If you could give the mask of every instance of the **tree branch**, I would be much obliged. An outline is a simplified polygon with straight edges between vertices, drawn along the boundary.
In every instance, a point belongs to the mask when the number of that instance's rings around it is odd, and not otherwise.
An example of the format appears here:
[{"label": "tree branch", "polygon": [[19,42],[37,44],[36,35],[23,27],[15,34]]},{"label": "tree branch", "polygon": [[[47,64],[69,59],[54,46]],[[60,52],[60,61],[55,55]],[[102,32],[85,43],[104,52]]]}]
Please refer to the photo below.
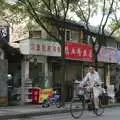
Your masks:
[{"label": "tree branch", "polygon": [[104,0],[103,11],[102,17],[99,27],[98,33],[99,35],[101,31],[101,27],[105,16],[105,8],[106,4],[105,0]]},{"label": "tree branch", "polygon": [[83,11],[80,6],[81,5],[78,5],[79,9],[82,14],[82,16],[86,25],[86,26],[88,30],[89,32],[90,30],[88,24],[87,18],[85,16]]},{"label": "tree branch", "polygon": [[109,10],[109,11],[104,24],[102,28],[102,32],[104,35],[104,30],[107,23],[109,17],[111,13],[113,6],[114,0],[112,0]]},{"label": "tree branch", "polygon": [[[52,33],[48,31],[47,27],[44,27],[46,26],[42,23],[37,14],[35,11],[35,10],[32,5],[30,1],[28,0],[27,0],[29,5],[30,6],[27,6],[28,11],[30,14],[41,27],[52,37],[57,41],[60,42],[56,36],[52,35]],[[32,13],[31,11],[32,9]],[[30,8],[29,9],[29,7],[30,7]]]},{"label": "tree branch", "polygon": [[70,4],[70,0],[67,0],[66,7],[65,15],[64,18],[66,19],[69,8]]},{"label": "tree branch", "polygon": [[57,6],[56,0],[53,0],[54,7],[56,16],[59,16],[59,6]]},{"label": "tree branch", "polygon": [[88,22],[90,17],[91,11],[90,4],[90,0],[88,0],[88,13],[87,24]]}]

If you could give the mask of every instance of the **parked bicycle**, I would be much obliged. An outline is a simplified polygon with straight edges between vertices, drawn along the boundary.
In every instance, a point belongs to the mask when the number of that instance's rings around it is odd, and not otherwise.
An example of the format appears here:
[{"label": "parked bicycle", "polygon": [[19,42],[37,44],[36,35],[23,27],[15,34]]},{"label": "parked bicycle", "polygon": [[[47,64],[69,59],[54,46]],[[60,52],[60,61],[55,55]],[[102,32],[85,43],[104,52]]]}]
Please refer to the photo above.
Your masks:
[{"label": "parked bicycle", "polygon": [[55,93],[51,96],[49,96],[43,101],[42,106],[42,107],[46,108],[50,106],[51,105],[56,105],[57,108],[60,108],[61,106],[61,95],[56,93],[56,91],[53,92]]},{"label": "parked bicycle", "polygon": [[[91,111],[93,111],[93,114],[94,112],[97,116],[101,116],[104,112],[104,106],[103,106],[101,97],[99,97],[99,107],[100,108],[96,109],[95,110],[94,99],[93,89],[88,93],[86,89],[88,88],[85,87],[81,87],[79,88],[81,92],[81,94],[80,94],[75,97],[73,97],[70,105],[70,112],[73,118],[77,119],[81,117],[82,116],[84,111],[86,108],[87,105],[87,109]],[[86,96],[87,94],[87,98]]]}]

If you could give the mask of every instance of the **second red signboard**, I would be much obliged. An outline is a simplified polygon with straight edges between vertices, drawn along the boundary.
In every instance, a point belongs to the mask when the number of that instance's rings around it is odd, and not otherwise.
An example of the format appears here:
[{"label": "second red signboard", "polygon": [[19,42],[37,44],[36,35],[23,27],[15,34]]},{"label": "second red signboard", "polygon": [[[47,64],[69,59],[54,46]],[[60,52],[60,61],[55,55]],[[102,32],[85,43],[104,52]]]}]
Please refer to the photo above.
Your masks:
[{"label": "second red signboard", "polygon": [[72,59],[86,61],[93,61],[93,57],[92,52],[93,54],[92,50],[92,46],[84,43],[85,44],[82,43],[81,45],[81,43],[67,42],[65,46],[65,58],[68,59]]}]

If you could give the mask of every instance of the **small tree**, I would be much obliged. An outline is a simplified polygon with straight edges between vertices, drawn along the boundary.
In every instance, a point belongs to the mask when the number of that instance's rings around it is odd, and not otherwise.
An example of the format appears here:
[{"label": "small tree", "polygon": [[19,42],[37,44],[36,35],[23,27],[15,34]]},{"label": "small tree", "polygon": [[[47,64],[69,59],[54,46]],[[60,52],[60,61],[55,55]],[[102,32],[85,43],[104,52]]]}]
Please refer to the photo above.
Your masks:
[{"label": "small tree", "polygon": [[[80,19],[80,21],[83,21],[86,28],[89,33],[92,33],[90,23],[90,18],[99,13],[101,14],[101,19],[99,25],[97,27],[96,32],[97,36],[95,40],[91,38],[91,40],[93,48],[93,54],[95,59],[94,63],[95,62],[96,69],[98,69],[97,62],[98,64],[98,59],[97,57],[102,45],[102,42],[105,41],[106,36],[108,37],[112,37],[112,36],[120,27],[120,25],[118,23],[117,16],[115,16],[118,11],[118,7],[117,6],[119,2],[118,0],[77,0],[74,4],[72,8],[72,11],[76,13],[76,14]],[[111,31],[107,32],[106,29],[108,30],[108,25],[112,19],[113,22],[114,20],[114,25],[117,25],[117,27],[112,27]]]}]

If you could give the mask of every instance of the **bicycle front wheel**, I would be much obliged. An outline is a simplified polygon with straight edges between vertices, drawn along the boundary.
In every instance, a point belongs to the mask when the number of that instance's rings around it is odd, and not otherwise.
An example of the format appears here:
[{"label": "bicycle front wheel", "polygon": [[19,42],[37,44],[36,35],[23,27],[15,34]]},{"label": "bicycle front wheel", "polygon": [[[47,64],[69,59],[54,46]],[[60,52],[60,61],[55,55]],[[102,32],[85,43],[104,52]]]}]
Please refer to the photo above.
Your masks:
[{"label": "bicycle front wheel", "polygon": [[62,105],[61,101],[59,100],[55,102],[57,108],[60,108]]},{"label": "bicycle front wheel", "polygon": [[103,106],[102,101],[103,100],[99,99],[99,108],[98,109],[94,109],[94,113],[98,116],[101,116],[104,112],[104,104]]},{"label": "bicycle front wheel", "polygon": [[82,95],[81,97],[77,97],[73,98],[70,104],[70,112],[73,118],[77,119],[81,117],[83,113],[85,104],[84,105],[84,100],[82,99],[84,99]]}]

